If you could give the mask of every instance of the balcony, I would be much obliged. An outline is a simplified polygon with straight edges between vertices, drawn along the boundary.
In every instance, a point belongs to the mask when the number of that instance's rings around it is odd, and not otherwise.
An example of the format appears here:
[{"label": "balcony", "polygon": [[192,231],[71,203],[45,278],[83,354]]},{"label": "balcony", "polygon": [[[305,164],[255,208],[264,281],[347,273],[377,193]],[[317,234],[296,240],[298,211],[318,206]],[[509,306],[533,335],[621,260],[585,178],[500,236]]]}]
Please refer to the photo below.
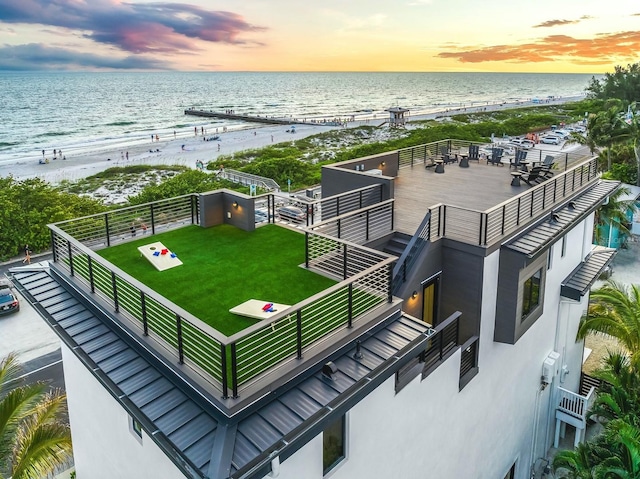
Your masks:
[{"label": "balcony", "polygon": [[575,441],[574,446],[576,447],[583,440],[586,429],[587,414],[593,405],[595,397],[595,388],[591,387],[587,395],[583,396],[558,386],[558,398],[556,412],[556,425],[554,447],[558,447],[560,435],[566,424],[572,425],[576,428]]}]

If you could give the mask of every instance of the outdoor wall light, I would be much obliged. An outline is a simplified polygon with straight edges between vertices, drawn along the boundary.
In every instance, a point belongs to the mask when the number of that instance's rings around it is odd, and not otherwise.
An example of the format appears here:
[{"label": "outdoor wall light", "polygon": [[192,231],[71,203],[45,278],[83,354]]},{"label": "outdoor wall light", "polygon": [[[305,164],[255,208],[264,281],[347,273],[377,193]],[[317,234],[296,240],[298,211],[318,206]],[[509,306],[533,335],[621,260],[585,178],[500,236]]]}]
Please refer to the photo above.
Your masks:
[{"label": "outdoor wall light", "polygon": [[238,202],[236,201],[233,202],[233,207],[237,209],[238,207]]},{"label": "outdoor wall light", "polygon": [[576,208],[576,203],[574,201],[570,201],[568,204],[568,208],[572,210],[575,210]]},{"label": "outdoor wall light", "polygon": [[411,296],[412,299],[416,299],[418,295],[418,292],[414,290]]},{"label": "outdoor wall light", "polygon": [[383,160],[380,164],[381,167],[385,167],[386,166],[386,162],[384,161]]}]

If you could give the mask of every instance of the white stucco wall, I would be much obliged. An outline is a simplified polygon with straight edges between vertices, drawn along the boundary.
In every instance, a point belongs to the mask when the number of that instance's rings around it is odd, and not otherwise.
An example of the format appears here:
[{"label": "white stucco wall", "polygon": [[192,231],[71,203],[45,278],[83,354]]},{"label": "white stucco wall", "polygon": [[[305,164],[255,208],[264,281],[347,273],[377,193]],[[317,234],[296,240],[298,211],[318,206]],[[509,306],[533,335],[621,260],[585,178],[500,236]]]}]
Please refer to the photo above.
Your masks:
[{"label": "white stucco wall", "polygon": [[167,479],[184,479],[185,477],[147,434],[142,431],[142,445],[129,428],[129,415],[63,343],[62,354],[71,428],[75,466],[78,479],[150,478]]},{"label": "white stucco wall", "polygon": [[[586,297],[582,302],[560,301],[560,284],[580,262],[587,250],[586,238],[590,233],[592,222],[591,217],[568,233],[566,255],[561,258],[561,239],[554,245],[552,266],[546,273],[544,313],[514,346],[493,342],[494,336],[499,250],[485,259],[483,298],[479,353],[479,373],[462,391],[458,390],[460,359],[459,351],[423,381],[417,378],[396,395],[392,377],[348,412],[348,458],[329,475],[334,479],[368,478],[439,479],[477,478],[502,479],[517,460],[516,475],[517,479],[529,479],[532,462],[544,456],[553,439],[556,389],[559,385],[576,392],[578,386],[583,345],[574,341],[579,319],[586,306]],[[283,479],[322,478],[322,435],[282,464],[280,474]],[[542,390],[540,380],[543,361],[554,349],[561,354],[559,369],[566,364],[569,374],[556,376],[551,385]]]}]

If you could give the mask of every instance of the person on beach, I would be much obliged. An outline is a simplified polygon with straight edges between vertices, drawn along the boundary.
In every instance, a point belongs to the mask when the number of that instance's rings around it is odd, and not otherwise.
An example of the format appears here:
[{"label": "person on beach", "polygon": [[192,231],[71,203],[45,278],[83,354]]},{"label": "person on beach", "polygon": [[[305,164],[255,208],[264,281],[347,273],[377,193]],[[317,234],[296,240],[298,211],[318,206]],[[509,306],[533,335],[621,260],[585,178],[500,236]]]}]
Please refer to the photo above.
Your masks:
[{"label": "person on beach", "polygon": [[128,162],[129,158],[129,155],[127,150],[126,155],[126,159]]},{"label": "person on beach", "polygon": [[22,262],[23,264],[25,263],[30,264],[31,262],[31,252],[28,244],[25,244],[24,248],[24,252],[25,256]]},{"label": "person on beach", "polygon": [[197,136],[197,127],[194,127],[194,136]]},{"label": "person on beach", "polygon": [[174,139],[176,139],[176,132],[174,129],[173,133],[174,135]]},{"label": "person on beach", "polygon": [[45,156],[45,151],[43,148],[42,153],[44,159]]},{"label": "person on beach", "polygon": [[159,142],[159,137],[157,133],[155,136],[156,142]]},{"label": "person on beach", "polygon": [[144,222],[142,223],[141,224],[141,228],[144,236],[145,233],[146,234],[148,228],[146,224]]},{"label": "person on beach", "polygon": [[135,222],[132,222],[130,226],[130,230],[132,237],[135,237],[136,235],[136,231]]},{"label": "person on beach", "polygon": [[154,140],[154,136],[155,135],[151,134],[151,139],[153,143]]},{"label": "person on beach", "polygon": [[124,153],[125,152],[121,151],[121,161],[124,161]]}]

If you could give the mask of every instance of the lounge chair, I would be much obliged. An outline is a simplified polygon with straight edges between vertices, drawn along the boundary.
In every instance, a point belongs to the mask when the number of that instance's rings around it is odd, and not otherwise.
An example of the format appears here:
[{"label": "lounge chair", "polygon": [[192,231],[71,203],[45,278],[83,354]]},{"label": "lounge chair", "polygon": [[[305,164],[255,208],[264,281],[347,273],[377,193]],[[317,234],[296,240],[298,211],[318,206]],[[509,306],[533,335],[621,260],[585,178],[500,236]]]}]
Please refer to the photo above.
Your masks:
[{"label": "lounge chair", "polygon": [[541,183],[546,180],[550,178],[545,170],[543,166],[533,167],[527,174],[523,172],[520,178],[526,183],[530,186],[534,186],[534,182],[536,184]]},{"label": "lounge chair", "polygon": [[501,161],[505,149],[493,147],[492,150],[491,156],[487,159],[487,163],[490,163],[496,165],[504,166]]},{"label": "lounge chair", "polygon": [[510,158],[510,168],[513,167],[517,170],[521,167],[521,162],[525,160],[526,160],[527,154],[528,152],[525,150],[517,149],[514,158]]},{"label": "lounge chair", "polygon": [[480,159],[479,154],[479,145],[473,145],[473,144],[469,146],[468,159],[469,161],[474,160],[478,162],[479,162]]}]

